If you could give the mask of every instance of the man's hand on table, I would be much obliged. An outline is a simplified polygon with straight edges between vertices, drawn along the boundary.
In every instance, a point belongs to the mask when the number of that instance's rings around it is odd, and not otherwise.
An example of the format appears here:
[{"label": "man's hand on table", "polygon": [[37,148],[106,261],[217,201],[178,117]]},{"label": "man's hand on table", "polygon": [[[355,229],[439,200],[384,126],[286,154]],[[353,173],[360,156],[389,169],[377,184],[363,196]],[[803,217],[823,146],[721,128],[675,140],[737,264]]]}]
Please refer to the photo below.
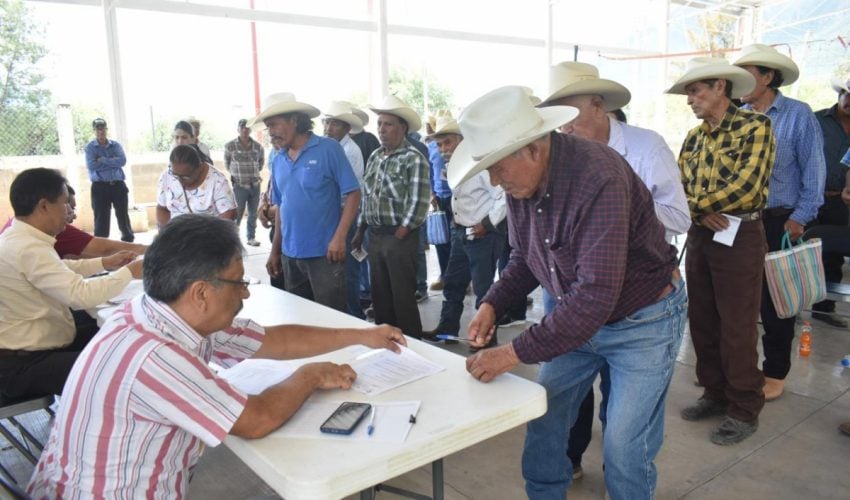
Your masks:
[{"label": "man's hand on table", "polygon": [[400,329],[390,325],[383,324],[381,325],[361,330],[362,340],[362,344],[375,349],[385,348],[397,353],[401,352],[399,345],[407,345],[406,340]]},{"label": "man's hand on table", "polygon": [[510,370],[519,364],[519,359],[516,354],[511,343],[508,343],[497,347],[481,350],[466,360],[467,371],[475,378],[480,381],[485,383]]},{"label": "man's hand on table", "polygon": [[296,372],[301,372],[313,379],[315,389],[349,389],[352,385],[357,375],[355,371],[347,364],[340,365],[330,362],[309,363],[299,368]]}]

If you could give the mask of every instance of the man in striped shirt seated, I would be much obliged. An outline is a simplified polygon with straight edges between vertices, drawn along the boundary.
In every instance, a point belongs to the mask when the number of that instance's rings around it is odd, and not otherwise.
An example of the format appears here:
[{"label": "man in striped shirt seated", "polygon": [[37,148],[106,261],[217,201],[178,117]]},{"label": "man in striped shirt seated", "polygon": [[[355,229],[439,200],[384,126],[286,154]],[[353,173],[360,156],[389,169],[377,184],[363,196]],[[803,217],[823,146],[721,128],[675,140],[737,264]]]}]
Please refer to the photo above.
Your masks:
[{"label": "man in striped shirt seated", "polygon": [[113,314],[79,357],[68,378],[52,433],[27,489],[32,498],[183,498],[192,470],[205,446],[217,446],[228,433],[247,438],[262,438],[288,420],[316,389],[349,388],[356,376],[350,366],[327,363],[306,363],[287,379],[251,397],[217,376],[209,366],[210,360],[227,367],[247,357],[282,359],[312,356],[355,344],[398,351],[405,340],[398,329],[387,325],[364,329],[334,329],[294,325],[262,327],[249,320],[235,319],[249,293],[243,274],[242,247],[233,222],[207,215],[186,214],[166,225],[147,251],[144,266],[145,292]]}]

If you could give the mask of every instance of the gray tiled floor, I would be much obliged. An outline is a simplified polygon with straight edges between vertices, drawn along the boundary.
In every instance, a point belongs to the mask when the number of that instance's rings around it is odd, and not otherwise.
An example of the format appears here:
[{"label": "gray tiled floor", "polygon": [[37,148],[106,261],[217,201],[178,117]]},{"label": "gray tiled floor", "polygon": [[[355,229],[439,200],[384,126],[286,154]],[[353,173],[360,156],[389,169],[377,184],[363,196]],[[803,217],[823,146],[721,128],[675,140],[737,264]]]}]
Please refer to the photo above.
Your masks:
[{"label": "gray tiled floor", "polygon": [[[850,372],[839,367],[839,360],[850,351],[850,331],[832,328],[814,320],[813,355],[809,358],[794,359],[784,397],[767,404],[761,416],[759,431],[751,438],[736,446],[718,448],[707,440],[714,422],[694,423],[684,421],[678,416],[679,410],[699,397],[701,390],[693,385],[695,359],[689,337],[684,340],[667,400],[664,446],[656,462],[658,469],[658,498],[720,499],[741,498],[753,499],[850,498],[850,476],[846,473],[850,455],[850,437],[841,436],[836,428],[839,423],[850,419]],[[445,458],[446,499],[512,499],[525,497],[519,465],[525,429],[518,428]],[[245,498],[273,493],[224,446],[206,452],[195,472],[188,497],[195,499],[224,498]],[[601,437],[597,420],[594,424],[594,438],[584,458],[585,477],[574,484],[568,493],[571,499],[605,498],[601,461]],[[430,489],[430,468],[423,467],[387,483],[424,492]],[[247,248],[246,273],[267,282],[264,269],[268,246],[265,242],[260,248]],[[430,298],[419,305],[425,329],[436,326],[442,296],[432,291]],[[32,468],[18,459],[14,451],[4,447],[0,455],[4,465],[11,466],[19,477],[26,477]],[[26,419],[42,437],[47,434],[47,420],[41,414]],[[538,290],[528,314],[529,320],[538,320],[542,314],[541,296]],[[500,330],[501,341],[508,341],[521,331],[522,326]],[[521,366],[515,371],[518,375],[533,379],[537,367]],[[428,251],[429,276],[435,276],[437,267],[434,251]],[[466,305],[463,322],[471,318],[472,306]],[[465,346],[446,347],[465,356]],[[397,498],[391,494],[380,492],[378,498]]]}]

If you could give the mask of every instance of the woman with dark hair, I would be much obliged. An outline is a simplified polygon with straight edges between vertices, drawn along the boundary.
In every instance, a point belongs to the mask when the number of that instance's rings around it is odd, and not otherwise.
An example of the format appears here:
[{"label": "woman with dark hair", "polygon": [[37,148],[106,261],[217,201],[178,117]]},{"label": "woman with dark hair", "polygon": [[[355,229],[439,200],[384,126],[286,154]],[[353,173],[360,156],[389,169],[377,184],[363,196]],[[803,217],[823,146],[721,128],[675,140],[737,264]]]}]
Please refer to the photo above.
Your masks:
[{"label": "woman with dark hair", "polygon": [[[173,135],[175,146],[182,145],[197,145],[196,131],[192,124],[187,121],[181,120],[175,124]],[[201,157],[201,161],[213,165],[214,163],[212,159],[198,146],[198,152]]]},{"label": "woman with dark hair", "polygon": [[158,227],[162,227],[173,217],[188,213],[198,213],[216,215],[225,219],[236,220],[236,205],[229,179],[205,160],[203,155],[195,144],[179,144],[171,151],[169,168],[160,176],[158,184],[158,199],[156,213]]}]

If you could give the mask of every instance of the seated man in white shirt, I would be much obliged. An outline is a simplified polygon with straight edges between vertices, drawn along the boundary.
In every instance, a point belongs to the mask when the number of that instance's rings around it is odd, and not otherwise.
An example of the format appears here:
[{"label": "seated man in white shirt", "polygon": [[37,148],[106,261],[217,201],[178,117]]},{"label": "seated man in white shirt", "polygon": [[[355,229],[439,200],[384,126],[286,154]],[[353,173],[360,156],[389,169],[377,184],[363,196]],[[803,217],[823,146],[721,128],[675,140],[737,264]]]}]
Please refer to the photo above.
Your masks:
[{"label": "seated man in white shirt", "polygon": [[[122,251],[108,257],[62,261],[54,249],[55,237],[65,229],[68,210],[67,180],[56,169],[35,168],[21,172],[11,184],[10,197],[15,216],[11,226],[0,235],[0,391],[5,397],[18,398],[61,393],[66,378],[78,354],[96,332],[96,325],[75,325],[70,309],[85,309],[93,307],[119,294],[131,279],[141,277],[142,265],[133,252]],[[105,271],[118,270],[106,276],[90,279],[84,278]]]},{"label": "seated man in white shirt", "polygon": [[288,420],[315,390],[349,388],[357,375],[350,366],[326,362],[301,365],[289,378],[251,397],[221,378],[208,366],[210,361],[227,366],[246,358],[292,359],[312,356],[356,344],[399,351],[405,341],[399,329],[385,325],[364,329],[348,329],[290,325],[262,327],[247,319],[234,319],[251,293],[243,276],[242,246],[235,223],[208,215],[190,214],[176,218],[164,227],[148,249],[144,263],[144,292],[112,315],[79,358],[70,375],[51,436],[27,489],[33,498],[180,498],[185,496],[191,471],[205,446],[217,446],[228,433],[247,438],[264,437]]}]

